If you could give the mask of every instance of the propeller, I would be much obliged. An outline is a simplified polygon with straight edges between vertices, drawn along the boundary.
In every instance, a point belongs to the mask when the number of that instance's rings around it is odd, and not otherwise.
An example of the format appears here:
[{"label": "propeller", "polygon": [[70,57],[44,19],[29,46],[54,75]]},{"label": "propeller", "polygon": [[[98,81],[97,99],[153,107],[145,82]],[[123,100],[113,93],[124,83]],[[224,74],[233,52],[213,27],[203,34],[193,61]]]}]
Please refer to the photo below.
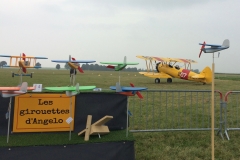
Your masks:
[{"label": "propeller", "polygon": [[25,59],[26,55],[23,53],[22,52],[22,57],[24,58],[22,58],[25,62],[26,58]]},{"label": "propeller", "polygon": [[109,65],[108,64],[107,68],[115,69],[115,66]]},{"label": "propeller", "polygon": [[[23,52],[22,55],[23,58],[22,58],[24,62],[24,66],[25,65],[26,57],[25,59],[26,56]],[[22,67],[22,70],[25,74],[27,71],[25,67]]]},{"label": "propeller", "polygon": [[204,48],[206,43],[205,44],[205,40],[204,43],[202,45],[201,49],[199,50],[201,50],[199,54],[199,59]]},{"label": "propeller", "polygon": [[[138,91],[136,93],[140,99],[144,99],[143,98],[142,94]],[[135,86],[131,83],[130,82],[131,87],[133,87]]]},{"label": "propeller", "polygon": [[[79,72],[84,73],[81,67],[78,65],[78,68]],[[73,56],[72,59],[74,62],[76,60]]]}]

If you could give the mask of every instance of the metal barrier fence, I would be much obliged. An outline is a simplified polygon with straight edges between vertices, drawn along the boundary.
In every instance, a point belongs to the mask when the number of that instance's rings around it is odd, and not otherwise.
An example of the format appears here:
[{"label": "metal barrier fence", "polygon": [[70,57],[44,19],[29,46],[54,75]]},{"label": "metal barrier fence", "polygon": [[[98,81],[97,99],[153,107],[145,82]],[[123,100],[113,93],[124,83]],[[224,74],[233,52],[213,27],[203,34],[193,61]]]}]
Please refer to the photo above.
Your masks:
[{"label": "metal barrier fence", "polygon": [[240,101],[240,91],[230,91],[225,94],[223,105],[224,113],[224,122],[223,120],[224,128],[224,133],[227,137],[228,140],[230,140],[228,133],[228,131],[233,130],[240,130],[240,107],[239,109]]},{"label": "metal barrier fence", "polygon": [[[129,132],[150,132],[173,131],[198,131],[211,130],[211,91],[202,90],[147,90],[145,91],[141,91],[142,96],[143,94],[144,99],[140,100],[137,96],[129,97],[129,106],[128,108],[130,117],[129,120]],[[223,103],[222,98],[222,93],[218,91],[215,91],[215,122],[214,128],[220,133],[222,137],[222,125],[227,123],[222,114]]]}]

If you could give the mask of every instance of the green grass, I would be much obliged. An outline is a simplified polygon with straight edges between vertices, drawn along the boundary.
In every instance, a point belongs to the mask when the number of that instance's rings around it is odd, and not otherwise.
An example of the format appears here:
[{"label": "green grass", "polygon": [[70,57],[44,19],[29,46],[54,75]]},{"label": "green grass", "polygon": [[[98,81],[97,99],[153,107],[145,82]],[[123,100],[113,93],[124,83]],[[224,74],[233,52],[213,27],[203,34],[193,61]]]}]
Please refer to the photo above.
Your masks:
[{"label": "green grass", "polygon": [[216,74],[215,78],[221,80],[227,80],[240,81],[240,74]]},{"label": "green grass", "polygon": [[121,130],[119,131],[111,131],[110,134],[102,135],[100,139],[97,135],[90,136],[90,137],[89,141],[84,141],[84,136],[79,136],[75,133],[71,132],[71,139],[69,142],[69,132],[51,133],[37,133],[33,134],[29,133],[25,134],[14,134],[10,135],[9,142],[10,143],[6,143],[6,136],[0,136],[0,147],[10,147],[31,146],[39,146],[60,145],[78,144],[89,143],[95,143],[123,141],[134,141],[134,139],[133,134],[130,133],[127,138],[126,135],[126,130]]},{"label": "green grass", "polygon": [[[211,135],[210,131],[176,131],[174,132],[157,132],[133,133],[135,141],[135,149],[136,159],[145,160],[162,159],[166,160],[171,159],[195,160],[199,159],[211,159]],[[120,72],[121,78],[121,85],[127,86],[131,82],[137,86],[148,87],[148,89],[171,90],[211,90],[211,84],[202,85],[201,83],[194,82],[177,79],[173,79],[173,83],[167,83],[165,79],[161,79],[161,84],[155,84],[153,79],[141,75],[133,72]],[[44,87],[51,86],[65,86],[69,84],[69,71],[65,70],[55,70],[33,69],[29,72],[34,72],[33,78],[23,77],[23,81],[27,81],[31,85],[35,83],[41,83]],[[240,155],[239,143],[240,131],[229,131],[230,140],[222,140],[220,136],[215,136],[215,159],[218,160],[239,159]],[[99,71],[85,71],[85,74],[77,74],[76,81],[82,85],[95,85],[99,88],[109,91],[109,86],[114,85],[118,80],[119,73],[112,71],[101,72]],[[240,91],[240,82],[235,80],[231,77],[236,77],[239,75],[215,74],[215,90],[220,90],[224,96],[226,92],[231,90]],[[13,69],[0,69],[0,86],[16,86],[19,82],[19,77],[11,78],[11,71],[18,71]],[[64,141],[68,141],[68,133],[62,134]],[[6,136],[4,137],[0,143],[6,143]],[[218,77],[229,77],[224,80]],[[10,138],[10,144],[13,140],[12,136]],[[77,139],[81,140],[84,138],[76,137]],[[23,143],[23,139],[19,142]],[[160,100],[155,99],[156,102]],[[108,135],[111,136],[112,132]],[[188,122],[192,120],[188,120]]]}]

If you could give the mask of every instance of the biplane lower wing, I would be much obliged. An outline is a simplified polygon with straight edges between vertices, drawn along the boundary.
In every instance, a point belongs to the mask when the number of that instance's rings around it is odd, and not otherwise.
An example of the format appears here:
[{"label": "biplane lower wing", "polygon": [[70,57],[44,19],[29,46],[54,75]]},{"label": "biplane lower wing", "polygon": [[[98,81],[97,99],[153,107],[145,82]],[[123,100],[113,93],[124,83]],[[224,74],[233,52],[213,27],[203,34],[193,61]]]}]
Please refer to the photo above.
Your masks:
[{"label": "biplane lower wing", "polygon": [[164,73],[160,73],[150,72],[144,72],[146,73],[142,72],[139,74],[142,74],[147,77],[154,78],[171,78],[173,77],[169,75]]},{"label": "biplane lower wing", "polygon": [[[43,68],[40,66],[32,66],[34,67],[30,66],[24,66],[24,68]],[[19,68],[19,66],[15,66],[5,65],[2,67],[8,67]]]}]

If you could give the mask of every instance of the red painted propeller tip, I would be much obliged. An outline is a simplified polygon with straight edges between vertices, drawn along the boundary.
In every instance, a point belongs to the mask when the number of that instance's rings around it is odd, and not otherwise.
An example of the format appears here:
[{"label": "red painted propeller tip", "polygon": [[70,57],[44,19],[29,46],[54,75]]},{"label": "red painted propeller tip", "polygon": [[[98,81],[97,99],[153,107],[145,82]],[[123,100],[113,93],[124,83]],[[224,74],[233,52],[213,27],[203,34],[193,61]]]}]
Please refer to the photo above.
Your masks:
[{"label": "red painted propeller tip", "polygon": [[136,93],[140,99],[144,99],[143,98],[142,94],[138,91]]},{"label": "red painted propeller tip", "polygon": [[[142,94],[138,91],[136,93],[139,98],[142,99],[143,99],[143,98]],[[129,84],[131,85],[129,86],[134,87],[134,84],[132,83]]]},{"label": "red painted propeller tip", "polygon": [[116,67],[109,65],[106,67],[109,68],[114,69]]},{"label": "red painted propeller tip", "polygon": [[81,67],[79,65],[78,68],[79,72],[84,73]]},{"label": "red painted propeller tip", "polygon": [[25,56],[26,56],[23,52],[22,54],[23,59],[25,62]]},{"label": "red painted propeller tip", "polygon": [[22,68],[22,70],[25,74],[26,72],[26,68]]},{"label": "red painted propeller tip", "polygon": [[200,49],[201,50],[199,54],[199,58],[200,58],[202,51],[205,46],[206,42],[205,44],[205,40],[204,42]]}]

